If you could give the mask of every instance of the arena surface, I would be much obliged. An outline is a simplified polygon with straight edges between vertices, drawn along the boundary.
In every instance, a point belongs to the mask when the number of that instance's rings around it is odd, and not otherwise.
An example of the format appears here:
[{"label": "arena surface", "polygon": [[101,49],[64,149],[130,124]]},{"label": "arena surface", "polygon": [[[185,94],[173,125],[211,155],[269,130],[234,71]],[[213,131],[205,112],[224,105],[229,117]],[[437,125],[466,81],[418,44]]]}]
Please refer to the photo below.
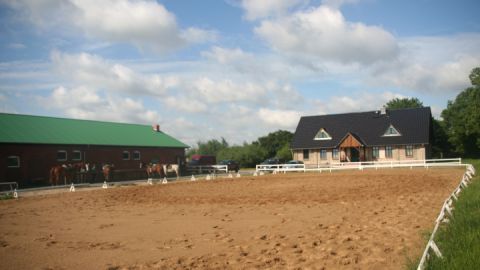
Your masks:
[{"label": "arena surface", "polygon": [[114,188],[35,196],[0,202],[0,269],[282,269],[404,269],[408,257],[420,256],[425,244],[422,234],[432,229],[443,202],[460,181],[464,168],[458,168],[418,169],[394,169],[355,171],[314,174],[297,173],[208,181],[173,183],[165,185],[118,187]]}]

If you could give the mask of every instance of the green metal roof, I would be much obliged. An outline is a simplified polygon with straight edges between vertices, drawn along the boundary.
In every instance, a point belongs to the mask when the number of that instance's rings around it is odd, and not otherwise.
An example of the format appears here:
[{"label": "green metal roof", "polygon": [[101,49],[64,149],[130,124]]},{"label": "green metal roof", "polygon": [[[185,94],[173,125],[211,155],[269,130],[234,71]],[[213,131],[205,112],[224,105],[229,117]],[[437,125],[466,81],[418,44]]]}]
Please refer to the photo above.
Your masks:
[{"label": "green metal roof", "polygon": [[147,125],[131,124],[71,119],[26,115],[10,114],[0,113],[0,143],[58,144],[95,145],[127,146],[148,147],[161,147],[188,148],[189,146],[163,132],[155,132],[152,127]]}]

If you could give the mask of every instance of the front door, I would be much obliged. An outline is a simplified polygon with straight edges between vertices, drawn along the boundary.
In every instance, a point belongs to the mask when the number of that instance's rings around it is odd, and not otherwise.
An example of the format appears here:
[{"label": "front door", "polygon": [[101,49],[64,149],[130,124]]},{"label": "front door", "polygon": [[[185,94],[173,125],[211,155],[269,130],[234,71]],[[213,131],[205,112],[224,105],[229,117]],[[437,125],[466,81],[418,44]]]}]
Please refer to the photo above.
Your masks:
[{"label": "front door", "polygon": [[351,162],[357,162],[359,161],[360,153],[358,149],[356,148],[350,148],[350,158]]}]

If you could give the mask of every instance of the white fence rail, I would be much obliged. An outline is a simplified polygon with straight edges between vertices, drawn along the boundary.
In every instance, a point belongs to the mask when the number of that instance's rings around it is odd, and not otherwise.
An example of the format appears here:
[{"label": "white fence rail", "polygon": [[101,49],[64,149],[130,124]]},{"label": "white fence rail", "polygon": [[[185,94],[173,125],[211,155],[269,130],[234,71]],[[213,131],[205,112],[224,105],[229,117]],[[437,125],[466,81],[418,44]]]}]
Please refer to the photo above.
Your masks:
[{"label": "white fence rail", "polygon": [[317,172],[341,170],[347,170],[356,169],[361,170],[365,169],[392,168],[398,168],[407,167],[411,168],[416,167],[424,167],[426,168],[440,166],[462,166],[461,158],[456,158],[452,159],[438,159],[416,160],[406,160],[384,161],[373,161],[355,162],[333,163],[315,165],[307,164],[264,164],[256,165],[256,171],[270,171],[275,173],[282,172],[284,173],[289,172]]},{"label": "white fence rail", "polygon": [[466,171],[463,176],[458,186],[444,202],[440,212],[435,222],[435,226],[430,237],[417,268],[417,270],[423,270],[428,259],[430,255],[430,251],[433,251],[436,256],[442,258],[443,256],[440,250],[434,241],[436,234],[441,223],[445,223],[448,222],[448,217],[452,217],[453,206],[453,202],[457,200],[460,193],[464,189],[470,184],[474,174],[475,174],[475,168],[470,164],[466,164]]},{"label": "white fence rail", "polygon": [[221,172],[228,173],[228,165],[199,165],[197,166],[187,166],[187,171],[192,172],[196,172],[200,174],[207,173],[212,173],[210,172],[216,173]]}]

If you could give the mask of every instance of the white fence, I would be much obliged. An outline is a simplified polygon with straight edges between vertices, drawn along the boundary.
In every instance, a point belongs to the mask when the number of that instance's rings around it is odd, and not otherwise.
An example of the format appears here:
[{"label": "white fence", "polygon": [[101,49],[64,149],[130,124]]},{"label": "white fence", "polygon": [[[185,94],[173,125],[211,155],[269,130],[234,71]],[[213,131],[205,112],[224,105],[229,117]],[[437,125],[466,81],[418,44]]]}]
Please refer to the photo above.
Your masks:
[{"label": "white fence", "polygon": [[207,173],[216,173],[221,172],[228,173],[228,165],[199,165],[197,166],[187,166],[187,171],[192,172],[196,172],[200,174]]},{"label": "white fence", "polygon": [[456,201],[461,191],[467,187],[475,173],[475,168],[470,164],[466,164],[466,171],[463,176],[458,186],[444,202],[439,215],[438,216],[435,223],[435,226],[427,244],[417,268],[417,270],[423,270],[426,262],[430,255],[430,251],[433,251],[436,256],[442,258],[442,254],[440,250],[434,241],[435,236],[441,223],[448,223],[448,217],[452,217],[453,205],[454,200]]},{"label": "white fence", "polygon": [[416,167],[422,167],[426,168],[440,166],[462,166],[461,158],[456,158],[452,159],[438,159],[416,160],[406,160],[384,161],[373,161],[355,162],[333,163],[313,165],[309,164],[264,164],[256,165],[256,171],[270,171],[275,173],[282,172],[284,173],[289,172],[319,172],[341,170],[347,170],[356,169],[361,170],[365,169],[392,168],[398,168],[407,167],[411,168]]}]

